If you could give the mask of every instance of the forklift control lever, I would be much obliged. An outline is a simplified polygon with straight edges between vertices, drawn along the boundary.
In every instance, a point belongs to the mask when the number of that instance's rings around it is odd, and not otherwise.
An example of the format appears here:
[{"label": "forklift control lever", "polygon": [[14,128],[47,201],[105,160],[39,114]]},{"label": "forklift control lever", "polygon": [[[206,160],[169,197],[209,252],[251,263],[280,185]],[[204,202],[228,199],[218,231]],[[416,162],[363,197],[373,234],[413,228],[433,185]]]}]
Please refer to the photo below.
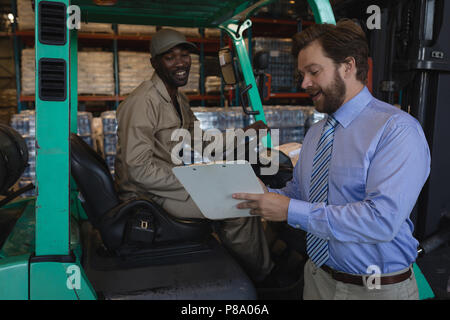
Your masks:
[{"label": "forklift control lever", "polygon": [[250,84],[247,86],[241,91],[240,95],[242,107],[245,114],[250,115],[257,115],[261,112],[257,111],[254,111],[248,110],[246,105],[245,104],[244,97],[247,92],[252,88],[252,84]]}]

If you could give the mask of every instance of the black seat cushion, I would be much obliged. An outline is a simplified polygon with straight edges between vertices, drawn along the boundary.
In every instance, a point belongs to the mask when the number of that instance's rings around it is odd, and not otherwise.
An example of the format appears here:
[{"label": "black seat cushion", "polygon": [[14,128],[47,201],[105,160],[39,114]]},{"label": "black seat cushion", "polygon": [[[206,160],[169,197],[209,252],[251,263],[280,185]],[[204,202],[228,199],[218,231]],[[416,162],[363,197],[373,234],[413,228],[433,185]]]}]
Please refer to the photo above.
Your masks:
[{"label": "black seat cushion", "polygon": [[20,177],[28,164],[28,151],[26,143],[20,134],[10,127],[4,124],[0,124],[0,194],[7,194],[8,190]]},{"label": "black seat cushion", "polygon": [[112,209],[117,206],[120,202],[115,189],[113,179],[105,162],[102,157],[98,154],[85,142],[81,138],[75,134],[70,134],[71,158],[71,172],[83,198],[83,206],[89,219],[94,226],[98,228],[98,223],[102,216]]},{"label": "black seat cushion", "polygon": [[184,221],[171,216],[155,203],[147,199],[132,199],[121,203],[117,195],[113,179],[103,158],[98,154],[76,134],[71,134],[70,138],[71,152],[71,172],[83,198],[82,203],[89,220],[95,228],[99,230],[106,247],[115,252],[121,252],[120,248],[138,242],[140,247],[154,247],[160,245],[175,244],[184,241],[203,241],[211,232],[211,227],[208,221],[204,219],[200,221]]}]

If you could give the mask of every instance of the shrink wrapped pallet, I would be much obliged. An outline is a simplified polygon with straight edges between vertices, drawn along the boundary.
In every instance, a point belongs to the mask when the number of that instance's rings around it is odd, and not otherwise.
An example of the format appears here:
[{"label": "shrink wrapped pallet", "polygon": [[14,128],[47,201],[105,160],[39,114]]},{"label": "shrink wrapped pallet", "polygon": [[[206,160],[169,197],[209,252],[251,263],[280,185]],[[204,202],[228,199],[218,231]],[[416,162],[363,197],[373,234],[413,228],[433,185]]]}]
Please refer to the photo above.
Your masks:
[{"label": "shrink wrapped pallet", "polygon": [[106,111],[101,114],[102,124],[102,130],[103,137],[102,141],[103,143],[103,148],[102,152],[106,163],[112,175],[114,175],[115,169],[114,164],[116,155],[118,138],[117,135],[117,126],[116,111]]},{"label": "shrink wrapped pallet", "polygon": [[35,27],[35,16],[34,12],[32,8],[32,1],[30,0],[17,0],[17,12],[18,18],[17,16],[18,28],[20,30],[33,30]]},{"label": "shrink wrapped pallet", "polygon": [[195,54],[191,54],[191,65],[189,77],[187,84],[184,86],[179,88],[180,91],[186,93],[193,93],[198,94],[199,92],[200,71],[199,56]]},{"label": "shrink wrapped pallet", "polygon": [[217,28],[205,28],[205,37],[208,38],[219,38],[221,34],[221,30]]},{"label": "shrink wrapped pallet", "polygon": [[34,48],[28,48],[22,50],[21,55],[21,95],[34,95],[35,91],[35,52]]},{"label": "shrink wrapped pallet", "polygon": [[155,33],[156,33],[156,26],[141,25],[137,25],[119,24],[118,27],[118,34],[123,35],[130,34],[151,35]]},{"label": "shrink wrapped pallet", "polygon": [[[272,129],[278,129],[278,131],[273,130],[272,135],[277,134],[279,142],[273,141],[274,145],[279,145],[291,142],[302,143],[305,133],[305,127],[306,121],[312,117],[314,112],[312,107],[282,106],[263,106],[267,125]],[[243,128],[248,124],[254,122],[254,119],[244,115],[243,111],[241,107],[224,108],[220,107],[200,107],[196,108],[191,108],[195,116],[200,122],[200,127],[204,130],[215,128],[222,131],[229,129]],[[315,116],[316,122],[319,117]]]},{"label": "shrink wrapped pallet", "polygon": [[15,107],[17,106],[17,95],[16,97],[17,92],[16,89],[2,89],[4,90],[0,90],[0,108],[4,108]]},{"label": "shrink wrapped pallet", "polygon": [[114,95],[114,91],[115,85],[113,69],[113,52],[97,52],[93,51],[91,52],[78,52],[78,94]]},{"label": "shrink wrapped pallet", "polygon": [[15,113],[17,111],[17,107],[15,106],[11,106],[9,107],[4,107],[0,108],[0,123],[4,124],[9,125],[10,121],[11,121],[12,117]]},{"label": "shrink wrapped pallet", "polygon": [[17,98],[16,93],[17,93],[16,89],[2,89],[4,90],[0,90],[0,123],[4,124],[9,125],[12,117],[17,111]]},{"label": "shrink wrapped pallet", "polygon": [[207,76],[206,78],[205,85],[205,89],[206,93],[215,93],[220,92],[222,83],[221,78],[217,76]]},{"label": "shrink wrapped pallet", "polygon": [[295,60],[291,53],[292,43],[291,39],[268,38],[264,37],[256,37],[252,39],[253,51],[255,53],[259,51],[265,51],[269,53],[269,64],[265,72],[271,74],[271,88],[272,92],[295,92],[296,88],[294,72],[295,70]]},{"label": "shrink wrapped pallet", "polygon": [[88,112],[79,111],[78,113],[77,122],[77,133],[89,146],[95,150],[96,148],[94,136],[93,131],[93,118],[92,113]]},{"label": "shrink wrapped pallet", "polygon": [[[113,54],[110,52],[82,52],[78,52],[78,94],[85,94],[114,95],[114,86],[115,86],[113,70]],[[34,48],[22,50],[21,76],[22,90],[22,95],[35,95],[35,52]]]},{"label": "shrink wrapped pallet", "polygon": [[167,28],[175,30],[183,34],[187,37],[193,37],[197,38],[201,37],[200,33],[198,28],[181,27],[177,27],[165,26],[161,28],[163,29]]},{"label": "shrink wrapped pallet", "polygon": [[154,70],[150,62],[150,53],[142,52],[120,51],[118,55],[119,59],[119,77],[120,95],[126,95],[130,93],[144,81],[150,79],[154,72]]},{"label": "shrink wrapped pallet", "polygon": [[90,23],[81,22],[81,27],[79,31],[83,33],[103,33],[112,34],[115,32],[112,28],[112,24],[106,23],[98,23],[88,22]]}]

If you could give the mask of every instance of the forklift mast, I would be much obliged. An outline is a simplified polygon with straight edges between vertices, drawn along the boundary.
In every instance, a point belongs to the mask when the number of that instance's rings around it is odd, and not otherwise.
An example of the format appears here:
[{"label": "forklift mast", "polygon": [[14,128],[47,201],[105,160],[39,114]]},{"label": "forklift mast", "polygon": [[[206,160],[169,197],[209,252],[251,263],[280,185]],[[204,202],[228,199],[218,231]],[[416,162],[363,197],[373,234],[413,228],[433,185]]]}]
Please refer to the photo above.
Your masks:
[{"label": "forklift mast", "polygon": [[389,3],[381,9],[381,30],[372,30],[370,44],[372,48],[374,65],[374,96],[391,104],[399,104],[403,110],[414,116],[421,124],[427,139],[431,153],[431,173],[410,216],[415,225],[415,237],[422,242],[448,226],[450,215],[450,193],[447,187],[450,176],[450,151],[448,147],[450,110],[448,106],[450,99],[450,45],[449,37],[450,31],[450,2],[443,0],[403,0]]},{"label": "forklift mast", "polygon": [[[70,176],[70,133],[77,133],[77,30],[69,27],[68,21],[71,5],[80,6],[81,21],[151,25],[164,25],[205,28],[214,27],[223,29],[230,35],[240,62],[252,109],[259,112],[257,119],[265,121],[264,113],[242,33],[252,24],[248,17],[258,8],[275,0],[248,1],[244,0],[212,1],[166,1],[163,6],[160,2],[149,1],[118,1],[113,5],[102,5],[96,0],[34,0],[35,26],[36,90],[35,96],[36,114],[36,201],[27,202],[27,210],[31,219],[35,218],[35,239],[29,253],[16,256],[5,256],[0,259],[0,299],[97,299],[96,294],[81,266],[82,252],[76,220],[81,216],[76,187]],[[315,14],[316,23],[335,23],[329,0],[308,0]],[[72,274],[79,277],[75,287],[70,287]]]}]

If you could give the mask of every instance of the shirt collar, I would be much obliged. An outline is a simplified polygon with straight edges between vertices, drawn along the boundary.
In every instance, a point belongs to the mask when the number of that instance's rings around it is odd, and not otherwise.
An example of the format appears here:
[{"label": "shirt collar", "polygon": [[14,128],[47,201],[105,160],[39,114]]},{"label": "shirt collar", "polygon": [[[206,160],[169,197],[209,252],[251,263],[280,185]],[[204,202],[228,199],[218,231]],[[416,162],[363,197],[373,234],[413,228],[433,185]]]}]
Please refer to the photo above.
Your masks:
[{"label": "shirt collar", "polygon": [[364,88],[354,97],[340,107],[337,111],[333,113],[333,117],[345,128],[350,124],[369,103],[373,98],[370,92],[365,85]]},{"label": "shirt collar", "polygon": [[171,102],[171,99],[166,87],[164,83],[161,78],[157,75],[156,71],[155,71],[151,79],[155,86],[157,90],[164,99],[167,102]]}]

